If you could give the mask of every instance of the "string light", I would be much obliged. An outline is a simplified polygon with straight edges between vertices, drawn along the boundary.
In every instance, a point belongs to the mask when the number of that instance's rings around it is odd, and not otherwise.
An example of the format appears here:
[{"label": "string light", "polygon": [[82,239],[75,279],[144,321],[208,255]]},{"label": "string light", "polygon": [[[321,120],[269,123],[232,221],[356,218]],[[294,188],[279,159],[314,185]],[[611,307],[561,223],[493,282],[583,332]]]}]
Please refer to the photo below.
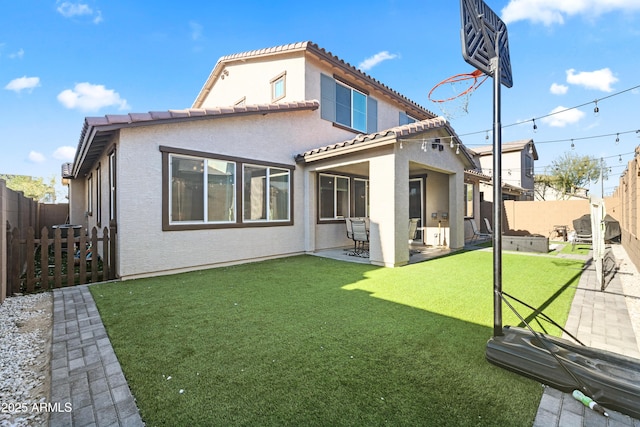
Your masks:
[{"label": "string light", "polygon": [[450,148],[454,148],[453,136],[451,136],[450,139]]},{"label": "string light", "polygon": [[573,150],[575,149],[575,145],[573,141],[573,139],[571,139],[571,149]]},{"label": "string light", "polygon": [[[597,103],[606,99],[614,97],[640,88],[640,85],[637,85],[621,91],[593,101],[589,101],[579,105],[572,107],[552,112],[546,115],[540,116],[534,119],[531,119],[531,121],[538,119],[538,120],[579,108],[586,106],[590,104],[595,103],[594,113],[599,113],[599,108],[597,105]],[[486,139],[488,139],[488,135],[489,129],[482,130],[458,135],[460,137],[472,135],[477,134],[482,132],[486,132]],[[523,122],[516,122],[508,125],[504,125],[501,127],[502,129],[523,124],[529,121],[525,121]],[[636,132],[640,134],[640,131]]]},{"label": "string light", "polygon": [[456,154],[458,155],[460,152],[460,145],[458,142],[456,149]]},{"label": "string light", "polygon": [[535,117],[533,120],[532,118],[533,124],[533,129],[534,133],[537,132],[537,126],[535,122]]},{"label": "string light", "polygon": [[599,114],[598,100],[597,99],[593,102],[595,102],[594,115],[596,116],[600,115]]},{"label": "string light", "polygon": [[619,132],[616,136],[616,140],[615,141],[616,145],[618,145],[620,141],[619,136]]}]

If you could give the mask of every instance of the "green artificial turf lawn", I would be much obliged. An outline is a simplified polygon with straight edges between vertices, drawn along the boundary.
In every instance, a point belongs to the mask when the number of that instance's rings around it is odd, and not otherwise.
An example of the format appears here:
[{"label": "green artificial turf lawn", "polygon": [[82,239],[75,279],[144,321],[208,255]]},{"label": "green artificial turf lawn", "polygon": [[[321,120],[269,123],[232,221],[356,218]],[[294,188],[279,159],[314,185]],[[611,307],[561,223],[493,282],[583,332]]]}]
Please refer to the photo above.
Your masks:
[{"label": "green artificial turf lawn", "polygon": [[[482,426],[531,426],[543,391],[540,384],[489,364],[484,357],[485,345],[492,332],[492,254],[476,250],[395,269],[382,268],[309,256],[302,256],[169,276],[95,285],[90,288],[142,416],[148,426],[228,426],[232,425],[359,426],[387,425]],[[580,273],[580,263],[556,258],[503,255],[503,289],[564,324]],[[504,324],[518,325],[518,319],[504,308]],[[532,312],[527,308],[521,312],[525,318]]]}]

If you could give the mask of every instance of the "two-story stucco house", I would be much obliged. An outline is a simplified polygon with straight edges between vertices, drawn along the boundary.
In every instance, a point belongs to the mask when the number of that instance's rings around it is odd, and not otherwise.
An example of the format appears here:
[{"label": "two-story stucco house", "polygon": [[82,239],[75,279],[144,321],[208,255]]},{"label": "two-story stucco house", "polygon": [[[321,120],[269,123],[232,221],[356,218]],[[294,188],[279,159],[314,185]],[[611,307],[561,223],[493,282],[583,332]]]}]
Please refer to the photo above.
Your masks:
[{"label": "two-story stucco house", "polygon": [[117,225],[117,276],[128,279],[307,253],[350,245],[345,228],[345,217],[369,217],[370,263],[392,267],[407,264],[410,255],[407,246],[409,218],[418,218],[427,244],[431,229],[443,224],[451,249],[464,246],[464,216],[468,202],[465,171],[478,168],[448,122],[309,41],[226,56],[218,61],[190,109],[86,118],[70,174],[70,223],[104,227],[110,223]]},{"label": "two-story stucco house", "polygon": [[[538,159],[538,155],[533,139],[525,139],[502,144],[502,189],[503,199],[508,200],[534,200],[534,178],[535,172],[534,165],[534,161]],[[492,176],[493,162],[493,145],[474,147],[471,151],[477,163],[479,163],[484,174]],[[479,192],[483,193],[483,199],[489,201],[493,201],[492,182],[487,183],[481,183]]]}]

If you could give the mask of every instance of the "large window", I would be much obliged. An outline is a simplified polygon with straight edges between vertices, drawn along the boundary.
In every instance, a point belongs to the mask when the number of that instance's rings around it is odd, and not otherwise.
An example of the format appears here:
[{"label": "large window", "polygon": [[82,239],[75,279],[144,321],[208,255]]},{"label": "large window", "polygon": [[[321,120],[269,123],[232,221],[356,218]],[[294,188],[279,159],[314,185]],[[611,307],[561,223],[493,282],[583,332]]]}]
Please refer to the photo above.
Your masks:
[{"label": "large window", "polygon": [[291,211],[292,201],[292,172],[294,168],[287,165],[269,164],[263,162],[167,147],[159,147],[163,154],[163,230],[218,228],[276,225],[289,225],[293,223]]},{"label": "large window", "polygon": [[212,159],[206,159],[183,156],[171,155],[171,222],[235,222],[235,162]]},{"label": "large window", "polygon": [[365,132],[367,131],[367,97],[362,93],[354,89],[338,83],[336,86],[336,122],[343,125]]},{"label": "large window", "polygon": [[320,220],[341,219],[350,216],[349,212],[350,190],[350,179],[346,177],[324,174],[320,174],[319,178],[320,194]]},{"label": "large window", "polygon": [[474,205],[473,188],[473,184],[469,183],[464,183],[464,217],[473,217],[474,215],[473,207]]},{"label": "large window", "polygon": [[353,87],[342,81],[339,81],[327,75],[321,74],[321,117],[340,125],[365,133],[373,133],[377,131],[377,101],[368,95],[365,89],[360,89]]},{"label": "large window", "polygon": [[251,165],[244,165],[243,176],[244,185],[243,190],[244,221],[288,221],[290,209],[289,203],[290,199],[289,177],[290,173],[288,169]]}]

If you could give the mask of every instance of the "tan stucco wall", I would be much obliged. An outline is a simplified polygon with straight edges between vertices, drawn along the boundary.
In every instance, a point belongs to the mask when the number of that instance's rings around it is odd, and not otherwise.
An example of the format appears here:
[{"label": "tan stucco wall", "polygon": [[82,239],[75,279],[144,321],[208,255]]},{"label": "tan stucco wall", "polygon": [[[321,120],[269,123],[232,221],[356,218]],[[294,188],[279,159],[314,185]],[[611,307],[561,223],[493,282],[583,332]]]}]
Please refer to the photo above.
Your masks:
[{"label": "tan stucco wall", "polygon": [[224,79],[220,78],[215,82],[215,86],[203,103],[203,108],[235,105],[241,98],[246,97],[246,104],[258,104],[271,103],[271,80],[286,71],[286,97],[278,101],[300,101],[313,98],[305,98],[304,87],[304,59],[301,53],[285,58],[281,58],[277,61],[267,61],[259,62],[254,59],[246,62],[233,63],[226,65],[223,73]]},{"label": "tan stucco wall", "polygon": [[[515,231],[522,232],[526,231],[532,234],[539,234],[548,237],[553,230],[555,225],[566,225],[573,229],[572,221],[585,214],[590,213],[590,208],[588,200],[569,200],[565,201],[504,201],[504,212],[507,222],[505,226],[505,231]],[[608,204],[605,199],[605,206]]]},{"label": "tan stucco wall", "polygon": [[[317,117],[318,111],[238,117],[221,120],[209,120],[141,128],[129,128],[121,131],[121,143],[118,149],[118,232],[120,240],[120,275],[125,278],[154,273],[167,273],[187,269],[221,265],[306,252],[305,223],[310,220],[304,204],[305,177],[302,168],[295,164],[294,155],[322,144],[335,130]],[[294,203],[292,212],[294,225],[286,226],[184,231],[162,231],[162,157],[159,149],[160,145],[296,166],[293,176]],[[304,129],[304,137],[299,137],[300,129]]]}]

